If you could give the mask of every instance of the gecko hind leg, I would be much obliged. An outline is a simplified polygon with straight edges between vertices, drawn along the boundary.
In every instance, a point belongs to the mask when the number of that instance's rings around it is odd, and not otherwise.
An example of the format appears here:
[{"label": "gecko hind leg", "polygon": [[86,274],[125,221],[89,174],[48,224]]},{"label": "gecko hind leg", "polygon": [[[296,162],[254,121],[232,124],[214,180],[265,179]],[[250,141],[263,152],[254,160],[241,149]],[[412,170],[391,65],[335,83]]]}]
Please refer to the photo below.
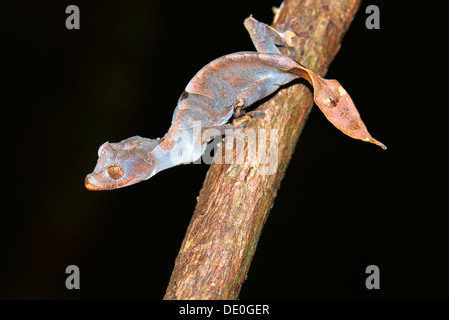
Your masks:
[{"label": "gecko hind leg", "polygon": [[239,101],[235,103],[234,117],[233,124],[245,122],[245,120],[257,118],[262,118],[266,115],[263,111],[259,111],[255,110],[248,112],[246,110],[247,107],[244,101],[247,99],[246,94],[247,92],[251,92],[250,90],[245,92],[243,92],[236,97],[235,101]]},{"label": "gecko hind leg", "polygon": [[266,24],[260,22],[255,19],[251,15],[244,20],[244,25],[248,32],[255,47],[258,52],[265,53],[273,53],[282,54],[276,46],[282,46],[288,48],[293,48],[293,43],[292,38],[297,35],[292,31],[288,30],[284,32],[281,32]]}]

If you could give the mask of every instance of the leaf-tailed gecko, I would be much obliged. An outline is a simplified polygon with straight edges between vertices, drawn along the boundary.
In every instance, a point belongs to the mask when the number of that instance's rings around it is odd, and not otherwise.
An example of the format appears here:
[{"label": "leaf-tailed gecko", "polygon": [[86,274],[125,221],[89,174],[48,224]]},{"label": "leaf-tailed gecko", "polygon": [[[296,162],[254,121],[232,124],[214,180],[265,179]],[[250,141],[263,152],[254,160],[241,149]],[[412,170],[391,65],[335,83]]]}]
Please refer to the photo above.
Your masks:
[{"label": "leaf-tailed gecko", "polygon": [[[209,141],[202,141],[200,136],[193,135],[194,123],[200,123],[201,129],[217,128],[222,135],[227,128],[236,128],[228,121],[233,117],[238,120],[245,112],[245,108],[275,92],[282,86],[298,78],[304,78],[313,86],[315,103],[334,126],[350,137],[373,143],[385,149],[383,144],[371,137],[349,95],[337,80],[325,80],[286,55],[282,55],[277,46],[292,47],[292,38],[296,35],[291,31],[281,32],[265,24],[259,22],[250,16],[243,24],[249,33],[257,52],[239,52],[223,56],[211,62],[201,69],[191,80],[180,97],[172,119],[171,127],[163,138],[151,139],[135,136],[116,143],[105,142],[98,150],[98,160],[94,171],[85,177],[85,187],[90,190],[108,190],[128,186],[150,178],[162,170],[199,159]],[[194,139],[179,139],[178,135],[181,130],[192,135]],[[173,157],[170,153],[175,149],[183,149],[183,156]],[[194,148],[199,144],[201,148]]]}]

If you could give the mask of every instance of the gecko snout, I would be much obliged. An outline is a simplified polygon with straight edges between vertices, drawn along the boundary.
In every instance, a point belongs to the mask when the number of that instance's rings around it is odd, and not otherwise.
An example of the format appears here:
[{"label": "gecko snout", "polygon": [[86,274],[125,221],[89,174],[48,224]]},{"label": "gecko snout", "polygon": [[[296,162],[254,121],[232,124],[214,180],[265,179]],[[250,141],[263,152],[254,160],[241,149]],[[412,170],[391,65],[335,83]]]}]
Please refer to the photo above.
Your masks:
[{"label": "gecko snout", "polygon": [[86,189],[87,189],[91,191],[98,191],[103,190],[103,189],[97,186],[96,186],[90,182],[89,178],[90,174],[86,176],[84,182]]}]

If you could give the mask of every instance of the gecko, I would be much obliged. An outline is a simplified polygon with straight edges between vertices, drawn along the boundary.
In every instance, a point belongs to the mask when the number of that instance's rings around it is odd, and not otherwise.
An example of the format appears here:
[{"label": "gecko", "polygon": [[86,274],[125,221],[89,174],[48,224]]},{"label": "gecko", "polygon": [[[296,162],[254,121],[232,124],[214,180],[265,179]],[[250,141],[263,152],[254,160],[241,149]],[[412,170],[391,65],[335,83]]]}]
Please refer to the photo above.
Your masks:
[{"label": "gecko", "polygon": [[[194,125],[200,123],[201,130],[214,128],[223,136],[226,129],[245,128],[244,124],[236,124],[241,119],[257,115],[256,110],[246,113],[245,109],[260,100],[276,92],[281,87],[296,79],[303,78],[312,85],[316,104],[330,122],[338,129],[350,137],[375,144],[386,149],[382,143],[371,137],[349,95],[337,80],[326,80],[288,56],[281,53],[278,47],[293,48],[292,39],[297,35],[289,30],[282,32],[249,16],[244,23],[257,52],[239,52],[226,55],[214,60],[202,68],[190,81],[181,95],[173,114],[171,126],[163,138],[151,139],[134,136],[117,143],[103,143],[98,150],[98,160],[93,172],[85,176],[85,187],[89,190],[110,190],[124,187],[149,179],[160,171],[182,164],[187,164],[199,159],[212,138],[204,141],[200,135],[193,135]],[[178,139],[181,131],[191,135],[193,139]],[[173,157],[174,149],[183,151],[181,156]],[[231,118],[238,121],[230,123]]]}]

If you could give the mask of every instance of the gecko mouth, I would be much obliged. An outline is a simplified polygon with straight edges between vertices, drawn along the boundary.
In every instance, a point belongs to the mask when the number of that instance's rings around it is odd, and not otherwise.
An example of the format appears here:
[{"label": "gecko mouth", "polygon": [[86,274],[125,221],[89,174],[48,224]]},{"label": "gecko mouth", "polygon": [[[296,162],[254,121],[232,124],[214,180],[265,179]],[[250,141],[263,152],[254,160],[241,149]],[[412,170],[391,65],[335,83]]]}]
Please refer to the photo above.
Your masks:
[{"label": "gecko mouth", "polygon": [[90,190],[91,191],[99,191],[104,190],[103,188],[93,185],[89,180],[89,176],[86,176],[84,182],[86,189]]}]

